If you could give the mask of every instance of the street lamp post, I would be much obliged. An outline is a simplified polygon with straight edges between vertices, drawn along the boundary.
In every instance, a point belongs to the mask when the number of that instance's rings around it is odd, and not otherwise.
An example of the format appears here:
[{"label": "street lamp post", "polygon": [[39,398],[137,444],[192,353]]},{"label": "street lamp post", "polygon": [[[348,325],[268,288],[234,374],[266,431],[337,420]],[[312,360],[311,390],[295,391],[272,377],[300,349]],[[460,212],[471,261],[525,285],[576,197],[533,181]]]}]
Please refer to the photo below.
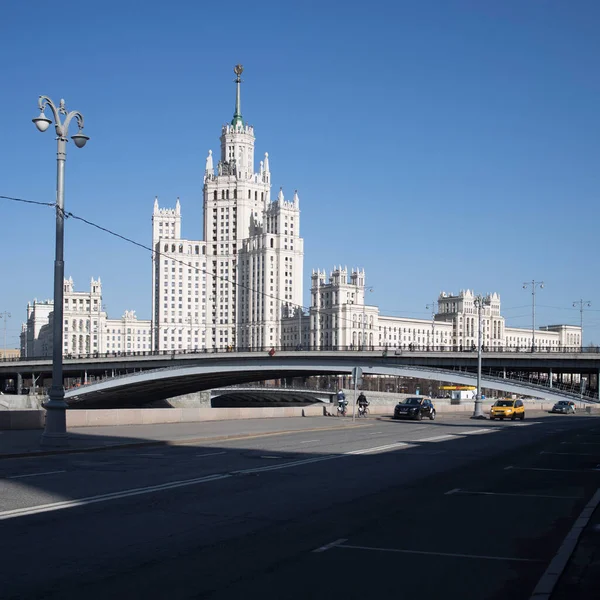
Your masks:
[{"label": "street lamp post", "polygon": [[482,309],[487,302],[485,300],[480,294],[474,298],[474,304],[478,312],[478,351],[477,374],[477,390],[475,402],[474,411],[472,418],[477,419],[485,419],[482,409],[481,379],[482,361],[482,346],[483,340],[482,329]]},{"label": "street lamp post", "polygon": [[531,282],[525,282],[523,285],[523,289],[527,289],[530,285],[532,289],[532,352],[536,351],[535,350],[535,300],[536,288],[544,289],[544,282],[532,280]]},{"label": "street lamp post", "polygon": [[[78,125],[78,132],[71,137],[77,147],[82,148],[90,138],[83,133],[84,123],[83,115],[76,111],[67,112],[65,101],[61,98],[58,109],[48,96],[40,96],[38,103],[40,115],[32,120],[40,132],[46,131],[52,122],[43,112],[47,107],[52,111],[57,137],[57,177],[56,200],[56,219],[54,279],[52,386],[49,391],[48,400],[43,404],[47,411],[42,441],[42,445],[62,445],[66,443],[67,436],[66,427],[66,411],[67,405],[64,399],[63,372],[62,354],[63,350],[63,296],[64,274],[64,176],[66,156],[66,148],[69,124],[75,118]],[[63,122],[60,115],[64,116]]]},{"label": "street lamp post", "polygon": [[573,302],[573,307],[579,306],[580,314],[580,351],[583,351],[583,318],[584,308],[591,307],[591,302],[580,299],[579,301]]},{"label": "street lamp post", "polygon": [[435,315],[437,312],[437,306],[438,304],[435,300],[431,303],[426,305],[426,310],[431,310],[432,314],[432,349],[435,350]]},{"label": "street lamp post", "polygon": [[3,360],[7,360],[7,324],[8,318],[11,318],[11,314],[9,312],[5,311],[1,313],[0,314],[0,318],[3,318],[4,322],[4,351]]}]

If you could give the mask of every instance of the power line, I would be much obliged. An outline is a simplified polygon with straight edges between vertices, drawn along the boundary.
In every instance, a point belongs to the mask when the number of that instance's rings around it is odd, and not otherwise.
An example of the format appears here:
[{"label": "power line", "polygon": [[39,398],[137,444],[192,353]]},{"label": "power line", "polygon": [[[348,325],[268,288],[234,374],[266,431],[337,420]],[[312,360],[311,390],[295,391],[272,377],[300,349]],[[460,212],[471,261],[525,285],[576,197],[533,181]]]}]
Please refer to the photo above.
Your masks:
[{"label": "power line", "polygon": [[55,207],[57,203],[51,202],[53,203],[35,201],[31,200],[24,199],[6,196],[0,195],[0,199],[4,199],[17,202],[31,204],[44,206]]}]

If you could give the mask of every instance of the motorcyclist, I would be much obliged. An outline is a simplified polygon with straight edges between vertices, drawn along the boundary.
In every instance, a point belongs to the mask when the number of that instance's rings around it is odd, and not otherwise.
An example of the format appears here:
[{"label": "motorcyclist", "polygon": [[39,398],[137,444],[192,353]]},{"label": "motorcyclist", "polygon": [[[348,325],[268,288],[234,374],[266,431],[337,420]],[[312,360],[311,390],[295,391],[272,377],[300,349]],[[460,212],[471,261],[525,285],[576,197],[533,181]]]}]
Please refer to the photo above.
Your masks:
[{"label": "motorcyclist", "polygon": [[359,409],[360,412],[364,412],[364,411],[369,404],[369,402],[363,392],[361,392],[357,399],[357,402]]}]

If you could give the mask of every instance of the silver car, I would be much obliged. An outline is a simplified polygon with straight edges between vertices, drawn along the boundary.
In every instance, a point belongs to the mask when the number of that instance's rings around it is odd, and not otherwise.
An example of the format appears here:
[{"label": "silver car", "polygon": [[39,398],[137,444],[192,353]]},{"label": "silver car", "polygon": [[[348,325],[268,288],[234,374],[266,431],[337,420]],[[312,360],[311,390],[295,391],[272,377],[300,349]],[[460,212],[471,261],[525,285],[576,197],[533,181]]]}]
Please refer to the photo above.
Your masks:
[{"label": "silver car", "polygon": [[552,413],[575,414],[576,410],[576,404],[572,401],[563,400],[556,403],[553,407],[551,411]]}]

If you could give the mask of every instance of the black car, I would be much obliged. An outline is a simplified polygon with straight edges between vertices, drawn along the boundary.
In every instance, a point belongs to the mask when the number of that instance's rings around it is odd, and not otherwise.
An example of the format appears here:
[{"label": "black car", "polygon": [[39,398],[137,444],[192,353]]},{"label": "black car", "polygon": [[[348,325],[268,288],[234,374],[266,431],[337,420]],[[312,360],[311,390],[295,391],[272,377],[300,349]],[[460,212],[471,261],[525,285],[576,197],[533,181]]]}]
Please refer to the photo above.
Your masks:
[{"label": "black car", "polygon": [[422,420],[423,417],[427,417],[431,420],[435,420],[436,413],[435,408],[431,400],[420,397],[408,397],[395,406],[393,419],[408,418],[416,420]]}]

